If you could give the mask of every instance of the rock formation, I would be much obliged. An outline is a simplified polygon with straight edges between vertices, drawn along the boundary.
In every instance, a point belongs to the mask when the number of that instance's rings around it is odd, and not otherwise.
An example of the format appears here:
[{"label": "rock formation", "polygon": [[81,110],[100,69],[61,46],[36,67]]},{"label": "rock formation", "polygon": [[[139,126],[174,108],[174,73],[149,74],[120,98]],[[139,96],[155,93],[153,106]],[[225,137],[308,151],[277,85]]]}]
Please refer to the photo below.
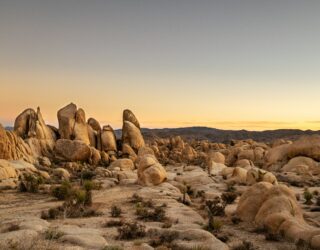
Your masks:
[{"label": "rock formation", "polygon": [[237,208],[236,214],[242,221],[255,222],[259,227],[264,228],[270,233],[282,235],[287,238],[294,241],[302,240],[309,243],[313,248],[317,249],[320,247],[319,240],[320,230],[307,224],[303,218],[303,214],[297,202],[294,192],[286,186],[282,185],[274,185],[262,181],[261,183],[255,184],[242,195]]},{"label": "rock formation", "polygon": [[123,117],[122,138],[122,144],[128,143],[127,144],[137,153],[139,149],[145,145],[145,143],[142,135],[140,129],[140,125],[137,119],[130,110],[125,110],[123,113]]}]

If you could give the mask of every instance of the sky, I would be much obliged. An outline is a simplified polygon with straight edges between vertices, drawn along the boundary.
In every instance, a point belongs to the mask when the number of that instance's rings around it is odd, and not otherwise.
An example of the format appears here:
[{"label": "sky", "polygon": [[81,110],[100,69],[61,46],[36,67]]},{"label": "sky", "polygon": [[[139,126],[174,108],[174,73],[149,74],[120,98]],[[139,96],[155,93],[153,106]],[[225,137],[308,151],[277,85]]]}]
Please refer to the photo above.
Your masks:
[{"label": "sky", "polygon": [[262,130],[284,128],[320,129],[320,0],[306,0],[153,0],[0,0],[0,124],[12,125],[16,116],[25,109],[39,106],[47,123],[57,125],[57,110],[71,102],[85,110],[87,118],[94,117],[103,124],[110,124],[116,128],[121,127],[122,111],[128,107],[135,113],[143,127],[157,128],[172,127],[204,126],[226,129]]}]

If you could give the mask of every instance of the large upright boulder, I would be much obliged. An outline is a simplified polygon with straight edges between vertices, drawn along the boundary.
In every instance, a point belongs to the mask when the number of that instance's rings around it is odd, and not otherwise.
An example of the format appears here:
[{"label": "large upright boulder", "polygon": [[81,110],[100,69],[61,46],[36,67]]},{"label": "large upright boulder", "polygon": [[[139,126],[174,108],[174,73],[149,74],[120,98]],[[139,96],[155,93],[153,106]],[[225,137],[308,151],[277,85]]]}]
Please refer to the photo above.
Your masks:
[{"label": "large upright boulder", "polygon": [[113,128],[109,125],[105,126],[103,126],[103,128],[101,132],[101,151],[109,152],[111,151],[115,152],[117,151],[117,147],[116,138]]},{"label": "large upright boulder", "polygon": [[134,115],[130,110],[124,110],[123,115],[122,139],[123,144],[127,143],[136,153],[137,153],[139,149],[145,145],[145,143],[142,135],[140,129],[140,125],[137,119]]},{"label": "large upright boulder", "polygon": [[140,124],[138,120],[131,110],[127,109],[123,111],[123,121],[128,121],[132,123],[139,129],[140,129]]},{"label": "large upright boulder", "polygon": [[94,131],[99,132],[101,131],[101,126],[99,122],[94,118],[89,118],[87,122],[87,123]]},{"label": "large upright boulder", "polygon": [[84,110],[80,108],[81,109],[78,109],[75,115],[74,134],[74,139],[76,140],[80,140],[87,144],[88,145],[90,145],[90,141],[89,137],[88,126],[86,122],[85,114]]},{"label": "large upright boulder", "polygon": [[95,141],[93,137],[89,137],[89,126],[86,122],[85,113],[83,109],[77,109],[76,105],[72,103],[69,104],[58,111],[59,130],[61,139],[80,140],[84,142],[85,144],[95,146]]},{"label": "large upright boulder", "polygon": [[72,139],[75,122],[75,118],[77,110],[77,106],[75,104],[71,103],[70,104],[60,109],[57,114],[59,125],[59,132],[62,140],[63,139]]}]

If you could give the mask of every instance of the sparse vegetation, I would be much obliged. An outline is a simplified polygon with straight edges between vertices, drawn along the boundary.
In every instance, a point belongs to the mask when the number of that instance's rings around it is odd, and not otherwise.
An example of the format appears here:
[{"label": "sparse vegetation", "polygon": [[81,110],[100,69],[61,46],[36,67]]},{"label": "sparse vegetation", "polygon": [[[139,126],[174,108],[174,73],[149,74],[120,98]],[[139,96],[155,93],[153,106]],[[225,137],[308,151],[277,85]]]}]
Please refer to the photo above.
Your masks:
[{"label": "sparse vegetation", "polygon": [[49,230],[45,231],[45,239],[50,240],[56,240],[63,236],[64,234],[61,232],[54,229],[47,229]]},{"label": "sparse vegetation", "polygon": [[66,200],[71,194],[71,185],[68,181],[64,181],[61,185],[52,189],[52,195],[58,199],[59,200]]},{"label": "sparse vegetation", "polygon": [[119,216],[123,213],[122,212],[121,208],[115,205],[114,204],[111,208],[111,216],[114,217],[121,217]]},{"label": "sparse vegetation", "polygon": [[254,250],[256,249],[253,244],[253,243],[249,241],[245,241],[245,239],[242,243],[232,248],[232,250]]},{"label": "sparse vegetation", "polygon": [[110,220],[106,222],[104,226],[107,227],[118,227],[123,225],[124,223],[124,221],[122,220]]},{"label": "sparse vegetation", "polygon": [[43,178],[40,176],[36,176],[32,174],[27,173],[23,173],[19,178],[20,180],[19,184],[19,188],[20,192],[27,192],[36,193],[40,190],[39,189],[40,184],[43,184],[44,182]]},{"label": "sparse vegetation", "polygon": [[167,231],[167,230],[160,233],[156,230],[155,231],[150,233],[155,234],[151,236],[152,240],[148,243],[153,247],[157,247],[161,246],[162,247],[166,247],[169,249],[176,249],[173,244],[172,244],[174,240],[178,239],[179,235],[180,234],[176,231],[170,230]]},{"label": "sparse vegetation", "polygon": [[305,201],[305,204],[310,205],[312,204],[313,194],[307,189],[305,189],[304,193],[303,193]]},{"label": "sparse vegetation", "polygon": [[138,218],[146,221],[156,221],[161,222],[165,221],[166,217],[166,213],[164,207],[165,206],[159,206],[155,207],[152,202],[141,202],[137,204],[136,205],[136,214]]},{"label": "sparse vegetation", "polygon": [[221,197],[223,201],[227,204],[232,204],[235,200],[237,198],[237,194],[234,192],[224,192]]},{"label": "sparse vegetation", "polygon": [[146,230],[145,226],[136,222],[126,222],[125,224],[118,228],[118,236],[117,238],[121,240],[130,240],[144,237],[146,234]]}]

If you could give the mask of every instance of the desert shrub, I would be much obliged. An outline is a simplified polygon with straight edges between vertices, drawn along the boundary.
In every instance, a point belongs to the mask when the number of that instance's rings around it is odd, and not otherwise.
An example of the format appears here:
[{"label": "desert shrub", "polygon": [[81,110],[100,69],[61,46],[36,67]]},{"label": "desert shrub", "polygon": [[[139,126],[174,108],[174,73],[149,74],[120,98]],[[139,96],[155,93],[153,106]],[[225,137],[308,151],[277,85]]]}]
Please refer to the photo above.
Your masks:
[{"label": "desert shrub", "polygon": [[52,229],[47,229],[49,230],[45,231],[45,239],[50,240],[56,240],[60,238],[64,235],[62,232]]},{"label": "desert shrub", "polygon": [[118,236],[117,238],[121,240],[130,240],[144,237],[146,234],[146,229],[144,225],[134,222],[126,222],[128,223],[124,223],[124,225],[118,228]]},{"label": "desert shrub", "polygon": [[213,233],[216,233],[220,231],[223,225],[223,223],[219,220],[215,219],[213,216],[209,216],[208,223],[204,228],[206,230]]},{"label": "desert shrub", "polygon": [[280,241],[281,239],[281,235],[272,233],[268,233],[265,235],[265,239],[268,241]]},{"label": "desert shrub", "polygon": [[64,181],[61,185],[52,189],[52,195],[55,197],[59,200],[64,200],[68,198],[71,194],[72,190],[71,184],[67,181]]},{"label": "desert shrub", "polygon": [[175,249],[175,247],[171,243],[179,237],[179,233],[177,231],[167,230],[169,231],[164,231],[160,233],[161,234],[155,232],[155,236],[153,236],[151,241],[148,243],[153,247],[159,247],[159,246],[163,247],[167,247],[170,249]]},{"label": "desert shrub", "polygon": [[225,212],[226,203],[220,200],[222,199],[219,198],[217,198],[213,200],[207,200],[206,203],[206,208],[208,212],[209,215],[216,216],[222,216],[226,213]]},{"label": "desert shrub", "polygon": [[245,240],[240,244],[238,245],[233,247],[232,250],[254,250],[256,249],[253,244],[252,242],[246,241]]},{"label": "desert shrub", "polygon": [[20,178],[19,187],[20,192],[27,192],[36,193],[40,190],[39,189],[40,184],[43,184],[44,182],[43,178],[40,176],[35,176],[32,174],[24,174],[19,177]]},{"label": "desert shrub", "polygon": [[235,200],[237,198],[237,194],[234,192],[224,192],[221,197],[223,201],[227,204],[232,204]]},{"label": "desert shrub", "polygon": [[235,192],[236,190],[236,189],[232,184],[228,184],[227,187],[226,192]]},{"label": "desert shrub", "polygon": [[239,217],[235,216],[234,215],[231,219],[232,223],[234,224],[238,224],[242,221],[241,220]]},{"label": "desert shrub", "polygon": [[316,203],[318,207],[319,205],[320,207],[320,197],[317,197]]},{"label": "desert shrub", "polygon": [[119,246],[113,245],[109,246],[105,246],[102,250],[123,250],[123,248]]},{"label": "desert shrub", "polygon": [[121,217],[119,216],[123,213],[122,212],[121,208],[115,205],[114,204],[111,208],[111,216],[114,217]]},{"label": "desert shrub", "polygon": [[123,220],[111,220],[107,221],[104,225],[104,227],[118,227],[123,226],[124,222]]},{"label": "desert shrub", "polygon": [[20,230],[20,226],[16,224],[11,224],[11,226],[10,224],[6,230],[8,232],[10,232]]},{"label": "desert shrub", "polygon": [[83,170],[81,173],[81,180],[91,180],[95,177],[95,173],[93,171],[87,170]]},{"label": "desert shrub", "polygon": [[60,206],[56,208],[52,208],[47,211],[43,211],[40,218],[47,219],[54,219],[62,217],[72,218],[83,217],[96,216],[101,215],[95,209],[91,207],[92,203],[92,195],[91,191],[92,185],[91,181],[84,181],[82,188],[75,188],[70,185],[70,183],[65,182],[60,186],[54,189],[52,193],[56,197],[60,199],[65,199],[64,203]]},{"label": "desert shrub", "polygon": [[60,216],[63,211],[60,206],[56,208],[50,208],[50,209],[46,211],[42,211],[41,215],[41,219],[46,219],[44,220],[52,219],[56,219]]},{"label": "desert shrub", "polygon": [[313,194],[307,189],[305,189],[304,193],[303,193],[305,201],[305,204],[310,205],[312,204]]},{"label": "desert shrub", "polygon": [[166,218],[166,214],[165,210],[163,206],[154,207],[154,205],[150,206],[150,203],[149,205],[144,203],[138,203],[136,206],[136,214],[138,218],[147,221],[156,221],[161,222],[165,220]]},{"label": "desert shrub", "polygon": [[130,201],[130,202],[135,203],[142,202],[143,200],[143,198],[139,196],[139,195],[135,193],[135,195],[134,193]]},{"label": "desert shrub", "polygon": [[318,190],[314,190],[313,193],[314,196],[318,196],[319,195],[319,191]]}]

